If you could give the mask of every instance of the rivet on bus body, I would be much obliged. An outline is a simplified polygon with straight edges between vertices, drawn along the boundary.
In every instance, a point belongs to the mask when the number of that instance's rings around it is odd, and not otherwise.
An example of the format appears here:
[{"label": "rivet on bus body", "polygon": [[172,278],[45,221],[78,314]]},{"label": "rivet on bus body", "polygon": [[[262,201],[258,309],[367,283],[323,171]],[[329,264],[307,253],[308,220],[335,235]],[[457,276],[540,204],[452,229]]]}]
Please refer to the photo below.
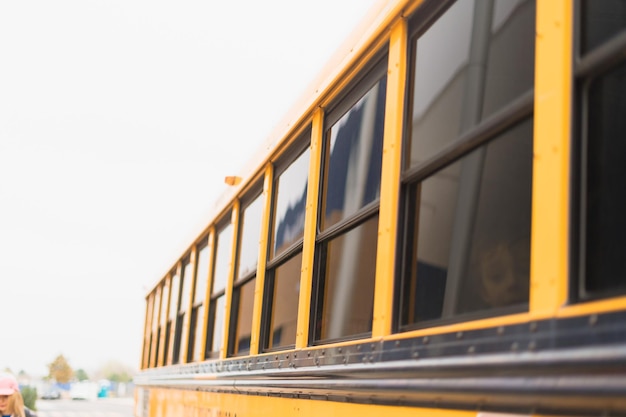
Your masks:
[{"label": "rivet on bus body", "polygon": [[531,341],[528,346],[528,349],[532,351],[534,351],[536,348],[536,343],[535,341]]},{"label": "rivet on bus body", "polygon": [[537,324],[536,322],[532,322],[531,324],[530,322],[530,330],[531,332],[535,332],[537,329]]},{"label": "rivet on bus body", "polygon": [[597,314],[594,314],[589,317],[589,325],[593,326],[597,324],[598,320],[598,318]]},{"label": "rivet on bus body", "polygon": [[429,339],[427,336],[423,338],[423,344],[427,344],[429,343]]},{"label": "rivet on bus body", "polygon": [[475,346],[470,346],[468,349],[468,353],[471,354],[475,353]]},{"label": "rivet on bus body", "polygon": [[419,352],[414,352],[413,351],[412,356],[414,359],[418,359],[419,357]]},{"label": "rivet on bus body", "polygon": [[497,328],[497,334],[500,335],[504,334],[504,330],[505,331],[503,326],[501,326]]},{"label": "rivet on bus body", "polygon": [[458,339],[462,339],[463,337],[463,332],[457,332],[456,337]]}]

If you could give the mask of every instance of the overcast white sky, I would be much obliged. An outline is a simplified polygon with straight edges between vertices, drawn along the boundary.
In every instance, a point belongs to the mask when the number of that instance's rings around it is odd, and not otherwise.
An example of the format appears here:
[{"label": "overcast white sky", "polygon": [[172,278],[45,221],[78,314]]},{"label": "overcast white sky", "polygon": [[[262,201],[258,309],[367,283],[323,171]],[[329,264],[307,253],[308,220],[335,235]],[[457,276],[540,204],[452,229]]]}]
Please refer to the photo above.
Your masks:
[{"label": "overcast white sky", "polygon": [[0,4],[0,308],[1,320],[0,367],[45,376],[49,362],[62,353],[75,369],[95,370],[111,359],[138,368],[140,355],[146,293],[189,241],[198,234],[215,200],[224,190],[223,178],[238,171],[376,0],[222,0],[2,0]]}]

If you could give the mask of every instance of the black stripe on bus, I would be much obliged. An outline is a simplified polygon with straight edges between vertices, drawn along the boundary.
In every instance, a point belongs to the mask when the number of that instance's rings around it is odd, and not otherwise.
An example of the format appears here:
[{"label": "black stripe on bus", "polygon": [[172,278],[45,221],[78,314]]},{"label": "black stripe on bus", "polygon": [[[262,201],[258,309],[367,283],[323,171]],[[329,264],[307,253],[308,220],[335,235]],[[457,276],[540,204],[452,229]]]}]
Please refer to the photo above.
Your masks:
[{"label": "black stripe on bus", "polygon": [[536,321],[528,323],[397,340],[362,343],[339,347],[321,347],[242,358],[164,367],[145,370],[135,379],[138,386],[179,388],[243,394],[318,399],[361,403],[528,413],[626,415],[626,348],[622,345],[626,340],[626,311],[606,314]]}]

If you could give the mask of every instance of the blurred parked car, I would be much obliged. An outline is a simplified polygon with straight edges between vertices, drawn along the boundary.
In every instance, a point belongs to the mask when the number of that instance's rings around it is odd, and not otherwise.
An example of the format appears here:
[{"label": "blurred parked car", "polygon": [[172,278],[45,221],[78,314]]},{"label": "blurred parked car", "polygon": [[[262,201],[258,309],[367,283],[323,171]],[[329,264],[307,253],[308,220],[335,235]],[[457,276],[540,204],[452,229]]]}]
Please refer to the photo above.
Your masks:
[{"label": "blurred parked car", "polygon": [[55,389],[49,389],[42,394],[41,399],[48,400],[54,400],[59,399],[61,398],[61,394],[59,390]]}]

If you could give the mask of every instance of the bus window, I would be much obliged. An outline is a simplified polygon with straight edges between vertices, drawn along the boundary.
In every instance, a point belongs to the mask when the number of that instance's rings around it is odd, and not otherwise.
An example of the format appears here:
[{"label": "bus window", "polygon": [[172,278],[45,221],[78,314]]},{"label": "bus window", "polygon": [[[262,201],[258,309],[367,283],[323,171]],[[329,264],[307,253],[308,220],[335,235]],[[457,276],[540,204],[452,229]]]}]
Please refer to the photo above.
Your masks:
[{"label": "bus window", "polygon": [[[164,344],[165,348],[164,355],[163,364],[169,364],[169,355],[174,349],[174,345],[175,335],[177,331],[176,327],[177,325],[177,314],[180,297],[180,277],[176,270],[171,272],[169,296],[169,308],[167,316],[168,317],[165,332],[165,340]],[[164,304],[164,308],[168,306],[168,304]]]},{"label": "bus window", "polygon": [[321,223],[322,231],[353,216],[360,210],[369,204],[378,200],[380,187],[380,176],[382,156],[382,143],[385,103],[386,78],[383,77],[339,120],[327,130],[325,170],[323,196],[324,200]]},{"label": "bus window", "polygon": [[[408,143],[405,149],[403,196],[403,220],[399,326],[408,329],[430,320],[446,319],[470,313],[490,315],[527,308],[529,289],[533,127],[531,101],[511,116],[500,116],[503,110],[517,105],[517,99],[533,89],[535,2],[518,0],[488,2],[468,1],[456,2],[427,28],[418,20],[413,27],[412,58],[412,91]],[[485,120],[498,125],[490,134],[475,138],[471,136]]]},{"label": "bus window", "polygon": [[203,316],[208,277],[209,257],[210,254],[208,242],[208,237],[205,237],[196,245],[197,257],[195,272],[195,283],[193,293],[194,294],[190,320],[190,330],[187,357],[187,361],[199,361],[203,358],[200,357],[202,337]]},{"label": "bus window", "polygon": [[145,322],[143,344],[142,356],[141,363],[141,368],[144,369],[150,367],[149,361],[151,348],[152,332],[152,320],[154,304],[154,295],[152,292],[147,298],[145,318]]},{"label": "bus window", "polygon": [[579,21],[578,22],[580,35],[580,55],[585,55],[614,38],[622,31],[626,28],[626,3],[622,0],[605,1],[583,0],[580,3]]},{"label": "bus window", "polygon": [[626,132],[626,123],[624,117],[626,113],[626,61],[623,55],[626,24],[626,1],[580,1],[579,19],[580,45],[577,73],[581,139],[582,143],[579,159],[582,166],[581,172],[580,235],[583,243],[579,269],[581,274],[578,297],[582,299],[602,297],[626,292],[626,218],[624,214],[626,210],[626,163],[626,143],[624,139]]},{"label": "bus window", "polygon": [[214,358],[219,356],[219,352],[222,344],[223,336],[225,313],[225,290],[228,279],[232,250],[233,228],[230,222],[230,215],[227,215],[228,223],[222,226],[217,233],[216,246],[215,264],[213,272],[213,281],[209,306],[209,316],[207,326],[207,333],[205,353],[205,358]]},{"label": "bus window", "polygon": [[236,279],[233,285],[233,291],[228,348],[230,356],[243,355],[250,353],[250,348],[252,329],[252,320],[256,279],[256,272],[258,261],[261,224],[263,217],[263,194],[259,194],[241,211],[240,222],[240,236],[238,248],[239,252],[237,259]]},{"label": "bus window", "polygon": [[[161,305],[159,309],[160,313],[158,324],[158,334],[159,332],[158,344],[162,345],[157,353],[158,354],[157,359],[161,364],[165,364],[165,360],[167,359],[170,326],[169,328],[167,317],[168,309],[168,304],[170,301],[170,281],[168,275],[162,282],[160,288],[161,288],[160,301]],[[160,358],[161,354],[165,358],[162,362]]]},{"label": "bus window", "polygon": [[[413,167],[428,160],[470,128],[533,87],[534,61],[534,1],[496,1],[493,9],[483,10],[481,6],[489,3],[469,0],[454,3],[430,28],[418,30],[412,46],[413,65],[412,70],[414,78],[411,100],[412,106],[409,152],[405,153],[406,165]],[[475,27],[473,23],[478,12],[492,17],[484,27]],[[477,68],[484,68],[483,73],[478,73]],[[449,45],[441,49],[442,44]],[[470,93],[477,88],[477,93]]]},{"label": "bus window", "polygon": [[315,289],[315,313],[313,323],[313,341],[322,341],[366,335],[371,332],[375,274],[375,263],[377,243],[378,211],[386,89],[386,68],[387,60],[385,55],[348,96],[328,113],[323,161],[323,181],[320,229],[316,244]]},{"label": "bus window", "polygon": [[178,310],[175,314],[175,329],[173,343],[172,363],[175,364],[180,362],[181,345],[186,338],[188,329],[185,325],[185,317],[189,305],[191,285],[193,280],[192,271],[192,265],[188,255],[183,261],[182,274],[180,278],[180,284],[176,286],[180,288]]},{"label": "bus window", "polygon": [[[301,241],[303,236],[309,160],[310,153],[307,147],[285,170],[276,177],[275,184],[275,197],[273,233],[271,259],[280,255],[295,244]],[[306,133],[306,142],[310,142],[310,133]]]},{"label": "bus window", "polygon": [[[303,237],[310,151],[306,147],[296,158],[287,160],[288,165],[278,163],[274,183],[274,200],[271,250],[265,280],[265,307],[263,311],[262,350],[278,349],[295,346],[302,257],[302,241]],[[310,144],[310,130],[300,138],[303,146]]]},{"label": "bus window", "polygon": [[152,295],[154,306],[152,311],[153,315],[151,320],[152,324],[151,347],[150,366],[154,367],[161,365],[157,363],[158,358],[159,346],[160,331],[159,324],[159,313],[161,306],[161,288],[160,285]]}]

